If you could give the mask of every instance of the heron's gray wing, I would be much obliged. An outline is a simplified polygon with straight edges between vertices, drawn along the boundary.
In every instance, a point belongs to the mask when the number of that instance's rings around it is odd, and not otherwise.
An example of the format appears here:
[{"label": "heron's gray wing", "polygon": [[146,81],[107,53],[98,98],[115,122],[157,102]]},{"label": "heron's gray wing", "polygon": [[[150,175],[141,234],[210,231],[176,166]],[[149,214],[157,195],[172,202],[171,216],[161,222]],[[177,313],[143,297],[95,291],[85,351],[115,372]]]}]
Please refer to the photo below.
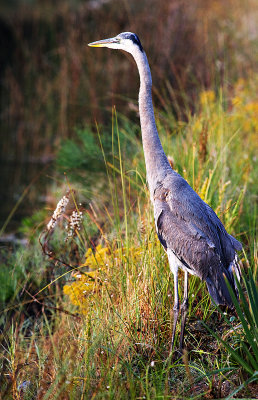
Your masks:
[{"label": "heron's gray wing", "polygon": [[190,271],[206,281],[209,290],[216,303],[232,305],[232,304],[224,279],[223,274],[225,274],[234,290],[234,277],[230,269],[232,264],[235,260],[236,254],[235,250],[239,249],[239,242],[227,233],[222,223],[210,207],[204,203],[182,177],[176,177],[168,186],[168,182],[160,183],[156,186],[154,197],[154,214],[157,232],[160,240],[165,249],[169,248],[177,257]]},{"label": "heron's gray wing", "polygon": [[182,177],[178,176],[168,176],[164,181],[164,182],[156,187],[156,197],[164,198],[164,193],[167,193],[165,201],[168,205],[171,213],[187,224],[191,223],[203,233],[215,246],[216,250],[220,257],[222,263],[226,268],[235,258],[236,251],[243,249],[241,243],[227,233],[222,223],[215,213],[197,194]]},{"label": "heron's gray wing", "polygon": [[184,216],[174,212],[170,208],[167,202],[155,197],[154,200],[154,214],[157,232],[160,241],[164,248],[172,250],[176,256],[193,274],[198,276],[202,279],[206,279],[209,272],[207,267],[214,269],[216,265],[220,264],[221,262],[214,243],[192,222]]}]

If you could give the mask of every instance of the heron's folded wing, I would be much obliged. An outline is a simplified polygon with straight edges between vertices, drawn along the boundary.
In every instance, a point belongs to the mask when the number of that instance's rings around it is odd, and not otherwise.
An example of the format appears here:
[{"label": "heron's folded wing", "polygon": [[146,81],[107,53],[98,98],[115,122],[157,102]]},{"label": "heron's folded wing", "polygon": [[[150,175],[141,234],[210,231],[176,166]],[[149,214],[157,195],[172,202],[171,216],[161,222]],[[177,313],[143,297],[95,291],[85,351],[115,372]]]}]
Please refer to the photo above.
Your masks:
[{"label": "heron's folded wing", "polygon": [[[172,225],[176,227],[176,231],[180,233],[180,229],[184,231],[187,229],[181,236],[189,235],[190,237],[194,236],[196,240],[199,234],[203,239],[199,242],[203,244],[205,239],[209,248],[209,243],[213,243],[217,254],[226,269],[235,258],[236,252],[242,248],[241,243],[227,233],[222,223],[216,214],[197,194],[181,176],[169,176],[164,182],[157,185],[154,195],[154,206],[155,218],[156,222],[162,210],[164,210],[166,222],[172,231]],[[162,225],[168,235],[169,233],[163,221]],[[175,232],[173,236],[175,238]]]},{"label": "heron's folded wing", "polygon": [[156,227],[158,236],[164,248],[172,250],[179,260],[194,274],[200,277],[201,279],[205,279],[217,266],[221,264],[221,261],[215,245],[194,223],[179,214],[172,211],[167,203],[156,199],[154,202],[154,211]]}]

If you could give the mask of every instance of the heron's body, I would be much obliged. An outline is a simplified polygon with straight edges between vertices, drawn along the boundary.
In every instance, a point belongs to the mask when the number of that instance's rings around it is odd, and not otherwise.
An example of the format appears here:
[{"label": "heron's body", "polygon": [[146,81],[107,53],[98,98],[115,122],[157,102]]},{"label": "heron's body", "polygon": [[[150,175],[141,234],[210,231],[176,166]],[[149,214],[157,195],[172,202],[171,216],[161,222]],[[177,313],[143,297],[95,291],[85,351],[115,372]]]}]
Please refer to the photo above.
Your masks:
[{"label": "heron's body", "polygon": [[179,267],[185,271],[184,301],[182,307],[182,324],[180,346],[182,347],[185,321],[188,302],[187,277],[189,273],[197,276],[206,282],[210,294],[216,304],[223,304],[233,307],[232,301],[223,276],[226,276],[233,289],[237,294],[233,271],[239,279],[240,271],[237,262],[236,251],[241,250],[242,246],[237,240],[227,233],[223,225],[215,213],[198,195],[182,177],[172,169],[162,147],[156,127],[152,101],[152,82],[150,70],[146,55],[137,36],[129,32],[118,35],[114,38],[96,42],[89,45],[99,47],[107,47],[124,50],[132,54],[136,62],[140,76],[139,109],[144,153],[149,190],[154,209],[154,215],[157,233],[160,241],[168,255],[170,268],[174,275],[175,294],[174,311],[174,320],[172,340],[173,345],[179,306],[177,273]]}]

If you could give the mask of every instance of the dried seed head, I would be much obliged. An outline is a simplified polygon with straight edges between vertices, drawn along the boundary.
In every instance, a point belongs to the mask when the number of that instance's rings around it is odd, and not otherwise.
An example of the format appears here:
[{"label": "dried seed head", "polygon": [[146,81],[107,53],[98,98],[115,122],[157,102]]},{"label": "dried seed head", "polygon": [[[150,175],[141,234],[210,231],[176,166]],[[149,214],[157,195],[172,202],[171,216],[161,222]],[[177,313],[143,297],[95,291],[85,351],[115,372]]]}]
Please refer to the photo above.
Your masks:
[{"label": "dried seed head", "polygon": [[66,240],[67,240],[73,236],[75,232],[80,230],[82,219],[83,219],[83,215],[81,211],[77,212],[79,211],[76,210],[72,212],[70,219],[70,221],[66,229],[68,231]]},{"label": "dried seed head", "polygon": [[58,220],[64,213],[69,202],[69,192],[67,195],[63,196],[61,200],[59,201],[53,214],[51,219],[47,225],[47,229],[48,231],[52,231],[55,227]]},{"label": "dried seed head", "polygon": [[146,231],[146,223],[144,219],[142,218],[141,218],[138,224],[138,226],[139,230],[142,235],[145,235]]}]

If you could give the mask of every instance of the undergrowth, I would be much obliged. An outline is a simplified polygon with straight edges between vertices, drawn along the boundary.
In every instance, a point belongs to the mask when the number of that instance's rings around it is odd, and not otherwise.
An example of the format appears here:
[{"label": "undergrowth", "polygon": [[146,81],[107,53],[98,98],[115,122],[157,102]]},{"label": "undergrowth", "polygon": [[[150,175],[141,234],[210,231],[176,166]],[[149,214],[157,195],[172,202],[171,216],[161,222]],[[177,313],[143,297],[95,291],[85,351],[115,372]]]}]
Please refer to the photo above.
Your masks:
[{"label": "undergrowth", "polygon": [[[20,308],[20,317],[5,308],[2,319],[2,327],[9,317],[7,328],[2,330],[1,383],[4,397],[19,399],[104,399],[230,398],[235,388],[240,388],[239,397],[257,397],[257,387],[254,381],[245,387],[245,382],[249,377],[247,372],[222,342],[209,333],[201,321],[235,350],[244,333],[236,312],[221,314],[212,304],[204,284],[194,277],[189,278],[189,309],[185,340],[186,350],[182,358],[169,354],[171,331],[171,314],[173,299],[173,287],[166,256],[156,236],[151,207],[145,182],[143,155],[140,138],[135,128],[132,136],[124,123],[113,113],[114,122],[108,146],[111,152],[107,154],[99,132],[100,145],[91,141],[92,156],[101,166],[102,172],[86,190],[81,187],[80,196],[87,199],[81,206],[71,184],[67,179],[69,203],[67,210],[60,206],[40,238],[45,257],[37,263],[52,271],[47,282],[29,287],[24,279],[19,281],[19,292],[12,297],[21,304],[24,293],[29,294],[37,308],[34,318]],[[243,271],[250,270],[255,282],[257,274],[255,239],[255,181],[257,174],[255,162],[258,103],[254,100],[258,80],[239,81],[229,93],[206,91],[201,93],[198,110],[194,116],[189,111],[187,121],[176,121],[171,113],[160,112],[156,118],[164,148],[172,165],[217,213],[228,231],[243,243],[244,251],[239,256]],[[74,143],[69,159],[69,146],[64,147],[62,161],[66,160],[66,170],[75,176],[80,172],[80,157],[87,145],[88,131],[80,132],[80,143]],[[129,151],[123,138],[127,137],[135,151]],[[20,256],[14,263],[21,263],[25,260]],[[253,358],[252,350],[247,341],[246,345]],[[78,219],[83,212],[83,222]],[[179,285],[181,298],[183,288]]]}]

